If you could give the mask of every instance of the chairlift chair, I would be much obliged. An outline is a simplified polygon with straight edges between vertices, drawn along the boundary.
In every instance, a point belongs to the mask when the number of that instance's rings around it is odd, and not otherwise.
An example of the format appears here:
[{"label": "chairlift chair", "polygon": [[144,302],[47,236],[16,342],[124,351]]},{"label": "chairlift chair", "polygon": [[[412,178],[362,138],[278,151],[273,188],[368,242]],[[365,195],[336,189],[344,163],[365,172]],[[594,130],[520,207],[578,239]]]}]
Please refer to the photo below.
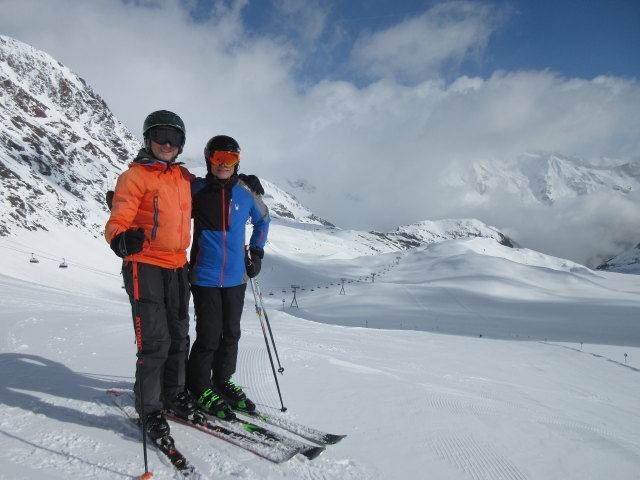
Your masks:
[{"label": "chairlift chair", "polygon": [[30,260],[29,259],[30,263],[39,263],[39,261],[32,252],[32,256]]},{"label": "chairlift chair", "polygon": [[59,268],[68,268],[68,265],[67,265],[65,260],[64,257],[62,263],[59,264]]}]

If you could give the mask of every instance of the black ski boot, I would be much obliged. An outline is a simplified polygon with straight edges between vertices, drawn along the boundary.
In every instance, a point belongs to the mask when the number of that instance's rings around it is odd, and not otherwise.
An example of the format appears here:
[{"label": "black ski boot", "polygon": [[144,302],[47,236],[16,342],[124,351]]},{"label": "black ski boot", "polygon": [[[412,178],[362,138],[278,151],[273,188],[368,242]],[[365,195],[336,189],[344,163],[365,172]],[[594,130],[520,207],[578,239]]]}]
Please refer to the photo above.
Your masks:
[{"label": "black ski boot", "polygon": [[235,409],[243,410],[248,412],[252,412],[256,410],[256,404],[248,398],[241,388],[229,379],[223,383],[215,383],[216,391]]},{"label": "black ski boot", "polygon": [[168,412],[182,419],[200,424],[207,422],[200,412],[198,412],[196,403],[187,392],[180,392],[171,399],[164,402],[165,408]]},{"label": "black ski boot", "polygon": [[148,414],[145,419],[145,425],[146,432],[153,441],[158,444],[159,441],[165,437],[170,437],[170,428],[160,409]]},{"label": "black ski boot", "polygon": [[208,389],[198,396],[197,403],[199,410],[223,420],[235,420],[236,416],[223,398],[222,398],[211,389]]}]

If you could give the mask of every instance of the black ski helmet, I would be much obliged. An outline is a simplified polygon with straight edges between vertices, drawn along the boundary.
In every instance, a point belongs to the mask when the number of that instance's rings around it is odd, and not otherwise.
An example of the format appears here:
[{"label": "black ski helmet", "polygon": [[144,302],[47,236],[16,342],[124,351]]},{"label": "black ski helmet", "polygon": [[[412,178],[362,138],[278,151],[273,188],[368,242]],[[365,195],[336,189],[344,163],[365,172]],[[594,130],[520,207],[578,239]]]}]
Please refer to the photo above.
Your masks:
[{"label": "black ski helmet", "polygon": [[179,149],[179,153],[182,153],[186,137],[186,128],[182,119],[176,114],[170,111],[164,110],[160,110],[150,113],[145,119],[143,125],[143,137],[145,141],[145,148],[150,153],[149,131],[151,128],[159,126],[167,126],[175,128],[181,131],[183,135],[183,139]]},{"label": "black ski helmet", "polygon": [[[210,170],[210,164],[209,159],[212,153],[216,151],[224,151],[240,153],[241,149],[237,141],[232,137],[224,135],[218,135],[211,138],[207,143],[204,150],[204,154],[207,171],[208,173]],[[237,164],[234,173],[237,173],[238,166]]]}]

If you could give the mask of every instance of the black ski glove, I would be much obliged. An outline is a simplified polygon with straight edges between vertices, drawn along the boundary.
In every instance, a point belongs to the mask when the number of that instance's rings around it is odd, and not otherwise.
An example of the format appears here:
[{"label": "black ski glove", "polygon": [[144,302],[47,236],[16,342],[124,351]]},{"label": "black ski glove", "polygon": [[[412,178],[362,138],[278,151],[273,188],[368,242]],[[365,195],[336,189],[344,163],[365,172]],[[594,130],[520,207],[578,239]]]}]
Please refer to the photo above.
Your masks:
[{"label": "black ski glove", "polygon": [[239,174],[238,177],[255,193],[259,195],[264,195],[265,192],[263,186],[262,186],[258,177],[254,175]]},{"label": "black ski glove", "polygon": [[251,247],[245,251],[245,259],[246,271],[249,278],[253,278],[257,276],[260,272],[261,268],[261,263],[264,256],[264,250],[259,247]]},{"label": "black ski glove", "polygon": [[143,228],[138,228],[137,230],[129,229],[115,236],[112,240],[110,246],[117,256],[124,258],[127,256],[138,253],[142,250],[145,239],[144,230]]},{"label": "black ski glove", "polygon": [[114,192],[113,190],[110,190],[106,192],[105,199],[107,205],[110,211],[112,210],[112,206],[113,202]]}]

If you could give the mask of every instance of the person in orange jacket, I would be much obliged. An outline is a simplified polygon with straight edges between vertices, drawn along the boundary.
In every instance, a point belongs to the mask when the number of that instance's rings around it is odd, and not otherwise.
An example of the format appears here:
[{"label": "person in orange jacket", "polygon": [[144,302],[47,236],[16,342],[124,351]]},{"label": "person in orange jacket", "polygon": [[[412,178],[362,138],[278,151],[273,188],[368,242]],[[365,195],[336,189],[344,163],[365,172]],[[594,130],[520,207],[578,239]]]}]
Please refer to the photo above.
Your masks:
[{"label": "person in orange jacket", "polygon": [[191,214],[191,183],[195,177],[176,160],[184,147],[186,131],[184,123],[180,117],[171,111],[161,110],[150,113],[144,121],[143,132],[145,144],[127,170],[119,176],[113,196],[110,217],[106,224],[105,237],[114,252],[123,259],[122,271],[126,290],[131,301],[137,345],[136,381],[134,387],[136,408],[146,432],[156,443],[170,435],[169,425],[163,415],[164,409],[188,420],[197,414],[194,402],[185,391],[186,364],[189,348],[189,318],[188,307],[190,296],[187,256],[186,251],[190,244]]}]

